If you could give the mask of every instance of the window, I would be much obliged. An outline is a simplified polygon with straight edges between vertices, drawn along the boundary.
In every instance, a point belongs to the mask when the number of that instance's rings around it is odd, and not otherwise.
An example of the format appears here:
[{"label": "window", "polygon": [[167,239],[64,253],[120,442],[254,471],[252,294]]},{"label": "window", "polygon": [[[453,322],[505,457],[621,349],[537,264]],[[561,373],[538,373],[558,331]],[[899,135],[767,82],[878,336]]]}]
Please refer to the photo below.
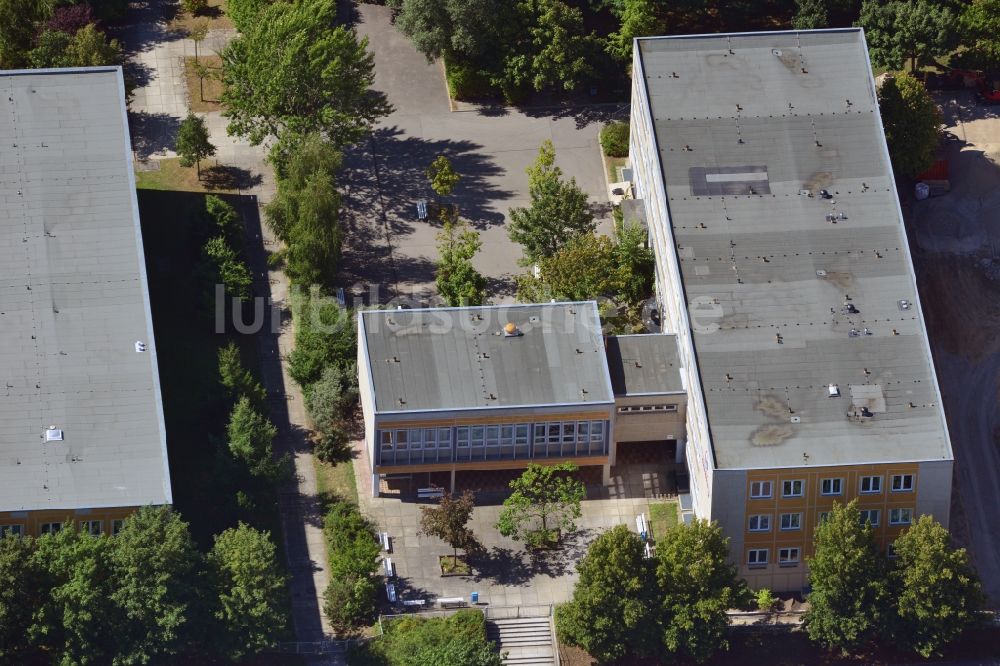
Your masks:
[{"label": "window", "polygon": [[768,549],[749,549],[747,561],[749,567],[754,568],[761,568],[766,566],[768,562]]},{"label": "window", "polygon": [[617,411],[622,414],[629,413],[654,413],[659,412],[676,413],[678,408],[678,404],[663,404],[661,405],[635,405],[618,407]]},{"label": "window", "polygon": [[793,566],[797,566],[800,560],[800,549],[797,547],[779,548],[779,566],[783,566],[788,567]]},{"label": "window", "polygon": [[52,522],[50,523],[42,523],[40,529],[40,534],[55,534],[59,532],[62,528],[62,522]]},{"label": "window", "polygon": [[86,520],[84,521],[80,521],[80,527],[81,531],[94,536],[100,536],[103,531],[103,525],[101,520]]},{"label": "window", "polygon": [[461,426],[456,428],[456,439],[457,447],[462,448],[469,448],[470,428],[467,426]]},{"label": "window", "polygon": [[801,497],[804,492],[804,481],[800,480],[788,480],[783,481],[782,492],[783,497]]},{"label": "window", "polygon": [[890,544],[887,549],[887,557],[890,559],[896,559],[898,556],[896,552],[894,544]]},{"label": "window", "polygon": [[470,429],[470,446],[475,447],[479,447],[483,446],[486,428],[482,426],[472,426]]},{"label": "window", "polygon": [[486,445],[493,447],[499,446],[500,442],[500,426],[487,426],[486,431]]},{"label": "window", "polygon": [[890,510],[890,518],[889,523],[892,525],[909,525],[912,521],[912,510],[908,508],[895,508]]},{"label": "window", "polygon": [[787,513],[785,514],[781,514],[780,521],[780,529],[785,531],[792,530],[797,530],[801,529],[801,513]]},{"label": "window", "polygon": [[826,511],[822,511],[818,512],[818,522],[821,523],[825,521],[829,516],[830,512]]},{"label": "window", "polygon": [[753,515],[749,517],[749,524],[748,529],[752,532],[766,532],[770,530],[770,514],[761,514],[759,515]]},{"label": "window", "polygon": [[118,535],[123,528],[124,524],[124,519],[116,519],[111,521],[112,522],[112,526],[111,530],[113,535]]},{"label": "window", "polygon": [[604,421],[592,421],[590,424],[590,440],[594,443],[604,443],[604,428],[605,424]]},{"label": "window", "polygon": [[438,428],[437,441],[438,448],[447,449],[451,448],[451,428]]},{"label": "window", "polygon": [[821,495],[841,495],[843,491],[843,478],[829,478],[827,479],[822,479],[821,484]]},{"label": "window", "polygon": [[381,445],[381,450],[393,450],[392,435],[392,431],[380,431]]},{"label": "window", "polygon": [[860,510],[861,520],[861,524],[864,525],[869,522],[872,527],[877,527],[879,523],[880,511],[876,509]]},{"label": "window", "polygon": [[529,425],[525,424],[519,424],[515,426],[515,442],[517,446],[528,445],[529,429]]},{"label": "window", "polygon": [[8,534],[20,537],[24,535],[24,529],[23,525],[17,524],[9,524],[5,525],[0,525],[0,539]]},{"label": "window", "polygon": [[395,442],[396,448],[399,450],[407,450],[409,446],[409,431],[405,430],[398,430],[395,434],[396,439]]},{"label": "window", "polygon": [[899,475],[893,475],[891,488],[893,492],[908,492],[913,490],[913,474],[901,474]]},{"label": "window", "polygon": [[772,481],[755,481],[751,483],[751,489],[750,494],[752,499],[768,498],[772,497]]},{"label": "window", "polygon": [[863,476],[860,480],[860,485],[859,492],[862,494],[876,494],[881,492],[882,478],[881,476]]}]

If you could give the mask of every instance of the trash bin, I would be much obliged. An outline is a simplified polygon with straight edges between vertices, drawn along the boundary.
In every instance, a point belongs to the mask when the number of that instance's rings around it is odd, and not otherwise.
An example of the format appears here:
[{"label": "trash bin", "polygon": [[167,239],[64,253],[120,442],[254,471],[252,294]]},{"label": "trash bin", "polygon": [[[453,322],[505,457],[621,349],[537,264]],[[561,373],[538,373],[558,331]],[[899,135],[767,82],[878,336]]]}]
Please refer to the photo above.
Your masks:
[{"label": "trash bin", "polygon": [[471,595],[471,603],[473,604],[477,604],[479,600],[479,593],[477,592],[472,592]]}]

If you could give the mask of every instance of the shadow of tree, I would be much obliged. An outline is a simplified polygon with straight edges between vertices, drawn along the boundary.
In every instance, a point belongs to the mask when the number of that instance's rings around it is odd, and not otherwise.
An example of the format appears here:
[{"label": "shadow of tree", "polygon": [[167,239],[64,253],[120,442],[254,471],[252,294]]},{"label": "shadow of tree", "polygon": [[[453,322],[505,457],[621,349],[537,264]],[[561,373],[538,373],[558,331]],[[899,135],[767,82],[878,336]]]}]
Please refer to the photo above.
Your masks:
[{"label": "shadow of tree", "polygon": [[172,115],[163,113],[150,113],[141,111],[139,112],[130,112],[129,117],[133,151],[137,159],[144,160],[155,154],[165,152],[173,149],[181,119]]},{"label": "shadow of tree", "polygon": [[262,175],[254,174],[244,168],[227,165],[217,165],[203,169],[201,173],[201,181],[206,189],[214,190],[218,189],[241,190],[249,189],[258,185],[262,182]]},{"label": "shadow of tree", "polygon": [[505,547],[495,546],[490,549],[469,549],[467,559],[474,571],[472,578],[475,582],[489,581],[499,585],[521,585],[530,581],[536,573],[528,563],[524,552]]},{"label": "shadow of tree", "polygon": [[109,36],[119,39],[127,56],[131,56],[149,50],[159,43],[175,41],[184,38],[183,34],[168,30],[168,24],[177,12],[177,4],[169,0],[140,0],[130,2],[126,19],[121,25],[109,26],[108,30]]},{"label": "shadow of tree", "polygon": [[576,105],[535,107],[522,107],[518,109],[524,115],[534,118],[549,118],[554,120],[562,118],[574,118],[577,129],[582,129],[592,124],[604,124],[617,120],[628,120],[630,105],[620,103],[607,103],[606,104]]}]

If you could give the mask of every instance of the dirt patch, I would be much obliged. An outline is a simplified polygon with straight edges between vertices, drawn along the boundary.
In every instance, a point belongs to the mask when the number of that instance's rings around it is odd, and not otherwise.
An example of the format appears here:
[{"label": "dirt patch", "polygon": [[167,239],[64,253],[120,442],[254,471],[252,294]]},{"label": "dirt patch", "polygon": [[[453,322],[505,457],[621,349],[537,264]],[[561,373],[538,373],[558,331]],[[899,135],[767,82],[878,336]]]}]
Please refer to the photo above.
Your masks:
[{"label": "dirt patch", "polygon": [[918,282],[928,329],[935,344],[949,353],[974,361],[979,360],[1000,350],[1000,284],[991,281],[974,256],[935,254],[917,257]]},{"label": "dirt patch", "polygon": [[221,102],[221,97],[224,87],[222,80],[222,61],[219,56],[209,55],[200,57],[197,62],[193,57],[185,58],[184,71],[190,111],[203,112],[218,111],[224,108]]},{"label": "dirt patch", "polygon": [[770,417],[783,420],[787,418],[789,414],[789,409],[787,404],[777,396],[773,395],[766,395],[761,397],[755,405],[755,409]]},{"label": "dirt patch", "polygon": [[233,23],[225,13],[225,0],[208,0],[208,6],[206,10],[196,15],[181,10],[168,22],[168,30],[186,35],[205,22],[209,30],[234,28]]},{"label": "dirt patch", "polygon": [[793,430],[791,426],[787,425],[778,425],[771,424],[761,426],[755,430],[751,437],[751,441],[752,445],[760,447],[776,446],[793,435]]}]

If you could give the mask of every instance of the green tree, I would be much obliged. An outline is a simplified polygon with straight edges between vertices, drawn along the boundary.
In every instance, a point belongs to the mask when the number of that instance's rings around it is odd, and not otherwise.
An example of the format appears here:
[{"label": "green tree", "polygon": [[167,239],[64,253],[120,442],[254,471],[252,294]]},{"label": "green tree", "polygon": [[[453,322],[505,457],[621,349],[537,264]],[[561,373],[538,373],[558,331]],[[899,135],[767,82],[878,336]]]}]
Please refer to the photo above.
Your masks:
[{"label": "green tree", "polygon": [[436,507],[421,507],[421,530],[423,534],[439,538],[453,548],[453,562],[457,568],[458,549],[467,547],[472,541],[473,536],[471,531],[468,527],[468,523],[472,516],[475,504],[474,496],[471,491],[466,490],[460,495],[456,496],[451,493],[446,493],[440,498],[439,503]]},{"label": "green tree", "polygon": [[41,602],[42,592],[39,588],[38,577],[32,565],[36,542],[30,537],[23,538],[10,534],[0,537],[0,627],[0,659],[6,663],[20,663],[18,656],[28,648],[28,630],[32,623],[32,614]]},{"label": "green tree", "polygon": [[947,54],[956,47],[959,32],[955,14],[947,5],[930,0],[893,0],[884,3],[880,0],[864,0],[858,24],[864,29],[873,65],[899,71],[909,59],[911,71],[916,71],[917,67],[931,59]]},{"label": "green tree", "polygon": [[178,155],[181,166],[185,167],[196,166],[197,174],[200,180],[200,161],[215,154],[216,148],[210,141],[209,133],[204,120],[190,112],[179,125],[175,149]]},{"label": "green tree", "polygon": [[829,27],[829,20],[826,0],[795,0],[796,8],[796,12],[792,20],[792,27],[797,30],[819,29]]},{"label": "green tree", "polygon": [[[288,197],[292,200],[291,206],[295,211],[295,219],[288,228],[285,271],[294,283],[305,285],[328,285],[333,283],[340,258],[343,234],[339,218],[341,198],[334,181],[328,174],[317,172],[308,178],[303,189]],[[279,188],[278,198],[285,196]]]},{"label": "green tree", "polygon": [[432,190],[440,197],[446,197],[451,194],[454,188],[462,177],[455,171],[449,159],[443,155],[438,155],[425,172],[426,176],[430,182]]},{"label": "green tree", "polygon": [[607,237],[589,233],[574,238],[552,255],[539,260],[539,277],[529,274],[519,277],[517,298],[523,302],[545,302],[551,299],[574,301],[590,300],[599,297],[611,297],[621,290],[622,282],[614,243]]},{"label": "green tree", "polygon": [[386,632],[366,645],[364,649],[373,662],[390,666],[503,666],[503,657],[493,647],[486,635],[485,618],[476,610],[466,609],[446,618],[407,617],[382,623]]},{"label": "green tree", "polygon": [[319,380],[325,367],[338,364],[346,373],[357,357],[357,325],[352,312],[340,307],[336,301],[325,295],[318,289],[307,291],[303,290],[293,293],[292,303],[293,317],[297,323],[295,333],[295,347],[289,357],[289,371],[293,379],[303,388]]},{"label": "green tree", "polygon": [[629,654],[641,656],[656,654],[660,639],[656,610],[660,602],[660,592],[656,585],[654,561],[646,559],[643,540],[625,526],[618,525],[598,537],[590,546],[586,555],[578,564],[579,578],[570,601],[556,609],[556,628],[560,641],[581,647],[601,662],[611,662],[625,658]]},{"label": "green tree", "polygon": [[529,85],[538,91],[551,87],[571,90],[593,71],[589,60],[597,49],[596,38],[585,33],[582,11],[559,0],[518,0],[516,12],[520,19],[518,28],[510,40],[498,83],[506,90],[515,90]]},{"label": "green tree", "polygon": [[265,6],[257,19],[242,27],[245,32],[229,44],[222,53],[225,89],[222,98],[229,123],[228,133],[246,138],[255,145],[286,130],[301,133],[317,131],[338,146],[352,143],[364,135],[378,118],[388,114],[391,108],[383,96],[371,90],[374,77],[374,58],[367,48],[367,39],[358,39],[354,31],[338,23],[336,0],[302,0],[294,3],[280,2]]},{"label": "green tree", "polygon": [[974,63],[981,69],[994,69],[1000,66],[1000,0],[972,0],[963,8],[960,16],[961,42],[969,48]]},{"label": "green tree", "polygon": [[339,423],[318,434],[313,441],[313,452],[318,459],[329,464],[335,464],[351,460],[353,455],[349,435]]},{"label": "green tree", "polygon": [[261,532],[241,522],[238,527],[229,529],[216,536],[214,544],[207,558],[214,599],[216,603],[214,615],[221,629],[217,645],[226,656],[237,661],[275,646],[285,627],[287,618],[283,609],[286,599],[286,577],[279,564],[277,549],[268,532]]},{"label": "green tree", "polygon": [[207,0],[181,0],[181,5],[183,10],[192,16],[195,16],[205,11],[208,6]]},{"label": "green tree", "polygon": [[439,294],[452,306],[481,305],[485,298],[486,280],[473,266],[472,259],[481,247],[481,241],[478,233],[470,229],[463,221],[454,222],[446,217],[443,230],[437,235],[439,258],[436,267],[436,284]]},{"label": "green tree", "polygon": [[940,130],[943,120],[941,112],[921,81],[907,74],[886,77],[878,91],[878,101],[887,143],[894,170],[902,175],[913,177],[930,167],[934,162],[940,142]]},{"label": "green tree", "polygon": [[369,619],[375,614],[377,587],[373,574],[377,568],[380,548],[374,534],[374,527],[361,515],[356,506],[348,502],[342,501],[333,504],[328,511],[324,523],[331,574],[331,580],[324,594],[324,611],[334,628],[343,631]]},{"label": "green tree", "polygon": [[324,604],[323,611],[333,627],[339,632],[345,632],[371,619],[376,611],[376,599],[378,587],[374,579],[369,576],[332,577],[324,593]]},{"label": "green tree", "polygon": [[210,239],[203,248],[203,252],[216,268],[219,278],[223,284],[228,295],[244,299],[249,299],[251,295],[253,278],[249,268],[223,236],[219,236]]},{"label": "green tree", "polygon": [[277,142],[272,145],[268,154],[268,160],[274,169],[276,180],[294,190],[302,190],[308,177],[317,172],[325,173],[335,179],[341,168],[343,159],[342,154],[334,145],[317,132],[299,133],[287,131],[281,134]]},{"label": "green tree", "polygon": [[318,432],[324,434],[334,431],[356,405],[358,400],[357,371],[356,364],[351,363],[344,366],[331,364],[323,368],[319,380],[309,385],[305,395],[305,403],[306,409]]},{"label": "green tree", "polygon": [[102,66],[119,64],[122,60],[122,52],[118,41],[114,39],[107,41],[104,33],[98,29],[95,24],[89,24],[76,32],[70,40],[66,48],[65,57],[65,66],[80,67]]},{"label": "green tree", "polygon": [[144,664],[175,655],[189,646],[193,632],[197,629],[199,616],[199,572],[201,558],[193,543],[186,523],[167,506],[142,508],[125,521],[123,528],[115,538],[110,554],[112,588],[109,596],[120,612],[113,632],[119,643],[115,664],[125,666]]},{"label": "green tree", "polygon": [[395,24],[428,59],[440,57],[448,53],[454,53],[466,58],[476,58],[488,53],[498,46],[497,39],[505,16],[510,14],[507,3],[502,0],[400,0],[398,5],[399,11]]},{"label": "green tree", "polygon": [[225,7],[226,13],[240,32],[246,33],[259,18],[265,7],[272,4],[272,0],[226,0]]},{"label": "green tree", "polygon": [[522,245],[527,263],[536,263],[543,258],[551,256],[568,241],[578,236],[591,233],[596,229],[596,223],[587,201],[587,196],[576,183],[575,179],[563,180],[561,169],[555,165],[555,151],[551,141],[545,140],[539,150],[539,154],[534,164],[528,168],[530,204],[529,208],[515,208],[510,210],[511,221],[508,227],[508,234],[511,240]]},{"label": "green tree", "polygon": [[60,664],[94,664],[109,663],[115,652],[113,641],[118,626],[119,616],[111,601],[112,583],[109,570],[110,544],[107,537],[95,537],[78,530],[70,520],[69,525],[57,533],[41,536],[32,555],[32,566],[45,582],[45,588],[35,606],[33,621],[28,633],[33,643],[54,655]]},{"label": "green tree", "polygon": [[206,212],[210,220],[233,248],[241,248],[244,240],[244,232],[240,216],[232,205],[216,195],[207,195],[205,199]]},{"label": "green tree", "polygon": [[231,341],[225,346],[218,349],[218,360],[220,383],[226,388],[230,398],[235,400],[244,396],[248,398],[251,404],[259,408],[266,404],[266,392],[261,384],[251,372],[242,365],[240,348],[235,342]]},{"label": "green tree", "polygon": [[608,35],[605,47],[608,53],[617,60],[623,62],[631,62],[633,55],[633,39],[640,37],[662,34],[666,30],[665,22],[661,16],[662,4],[652,0],[622,0],[611,5],[611,9],[620,23],[618,30]]},{"label": "green tree", "polygon": [[623,223],[617,224],[617,243],[615,247],[615,256],[620,277],[619,298],[629,304],[637,304],[652,293],[655,267],[655,256],[648,244],[648,232],[638,223]]},{"label": "green tree", "polygon": [[580,504],[586,494],[584,484],[571,475],[578,469],[574,463],[568,462],[563,464],[542,466],[533,463],[517,478],[510,482],[510,488],[514,491],[504,502],[496,526],[502,535],[536,546],[551,544],[558,539],[561,533],[571,532],[576,529],[575,520],[581,516]]},{"label": "green tree", "polygon": [[657,566],[656,575],[662,598],[662,614],[663,645],[671,652],[687,655],[700,662],[706,660],[720,649],[728,649],[726,634],[728,628],[727,609],[741,603],[746,595],[745,587],[736,578],[736,568],[728,563],[728,540],[717,523],[696,519],[690,525],[680,524],[670,529],[657,543]]},{"label": "green tree", "polygon": [[27,55],[36,37],[38,24],[51,16],[53,4],[47,0],[0,0],[0,69],[15,69],[29,65]]},{"label": "green tree", "polygon": [[234,457],[244,462],[254,475],[266,475],[273,470],[273,441],[277,434],[277,428],[262,414],[256,410],[247,396],[241,396],[231,412],[227,428],[229,448]]},{"label": "green tree", "polygon": [[978,613],[984,602],[981,585],[971,565],[965,549],[952,549],[948,532],[930,516],[925,515],[895,540],[894,547],[896,558],[891,573],[894,603],[891,625],[894,639],[902,648],[914,651],[926,658],[940,654],[943,648],[976,622]]},{"label": "green tree", "polygon": [[811,607],[804,617],[809,638],[828,647],[839,648],[844,651],[855,650],[876,638],[884,628],[888,601],[885,558],[878,550],[870,523],[862,523],[856,500],[845,506],[835,503],[827,518],[816,527],[814,538],[814,555],[808,559],[810,583],[812,590],[808,597]]}]

